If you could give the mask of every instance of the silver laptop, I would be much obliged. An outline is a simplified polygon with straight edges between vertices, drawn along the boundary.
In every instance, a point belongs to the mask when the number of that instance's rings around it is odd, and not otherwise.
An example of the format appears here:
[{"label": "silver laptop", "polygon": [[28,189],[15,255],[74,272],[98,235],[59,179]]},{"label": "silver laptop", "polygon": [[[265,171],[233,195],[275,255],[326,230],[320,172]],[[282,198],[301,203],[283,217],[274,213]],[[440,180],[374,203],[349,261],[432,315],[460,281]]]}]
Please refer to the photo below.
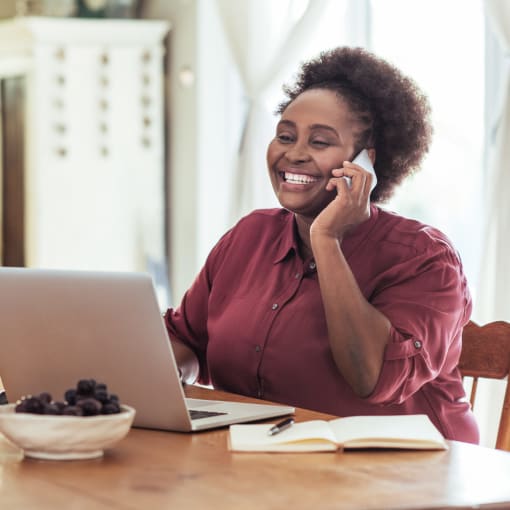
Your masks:
[{"label": "silver laptop", "polygon": [[55,400],[62,400],[65,390],[75,386],[79,379],[93,378],[108,385],[108,390],[119,395],[120,401],[137,409],[134,426],[175,431],[197,431],[236,423],[259,420],[293,413],[295,408],[287,406],[185,399],[175,360],[158,303],[151,277],[143,273],[100,272],[14,268],[0,268],[0,375],[9,402],[14,402],[24,395],[49,391]]}]

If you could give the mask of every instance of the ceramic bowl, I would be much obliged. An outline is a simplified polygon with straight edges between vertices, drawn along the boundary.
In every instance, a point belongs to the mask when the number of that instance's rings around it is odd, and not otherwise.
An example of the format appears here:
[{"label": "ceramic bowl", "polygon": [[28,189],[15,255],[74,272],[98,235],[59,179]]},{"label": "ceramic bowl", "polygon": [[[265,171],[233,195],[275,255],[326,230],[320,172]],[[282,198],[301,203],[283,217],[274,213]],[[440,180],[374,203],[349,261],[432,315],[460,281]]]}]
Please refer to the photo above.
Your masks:
[{"label": "ceramic bowl", "polygon": [[121,439],[126,436],[130,429],[135,415],[135,409],[122,404],[120,413],[108,415],[101,415],[85,417],[67,416],[43,415],[15,412],[15,404],[0,405],[0,432],[15,445],[23,450],[26,457],[55,460],[91,459],[102,456],[105,448],[110,448]]}]

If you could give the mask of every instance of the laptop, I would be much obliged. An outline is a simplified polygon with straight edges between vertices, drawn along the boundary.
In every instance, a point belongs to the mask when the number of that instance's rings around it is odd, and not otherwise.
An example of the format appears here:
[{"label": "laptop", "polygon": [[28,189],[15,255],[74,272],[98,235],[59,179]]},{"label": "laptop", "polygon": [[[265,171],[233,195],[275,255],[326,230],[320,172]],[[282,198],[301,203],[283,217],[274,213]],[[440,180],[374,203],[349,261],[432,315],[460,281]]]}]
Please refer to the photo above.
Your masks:
[{"label": "laptop", "polygon": [[86,271],[19,268],[0,268],[0,376],[9,402],[14,402],[23,396],[48,391],[55,400],[62,400],[66,390],[75,386],[78,380],[92,378],[107,385],[109,392],[118,394],[121,402],[136,408],[135,427],[174,431],[197,431],[238,423],[266,419],[293,413],[295,409],[290,406],[228,402],[185,398],[176,363],[150,275],[143,273]]}]

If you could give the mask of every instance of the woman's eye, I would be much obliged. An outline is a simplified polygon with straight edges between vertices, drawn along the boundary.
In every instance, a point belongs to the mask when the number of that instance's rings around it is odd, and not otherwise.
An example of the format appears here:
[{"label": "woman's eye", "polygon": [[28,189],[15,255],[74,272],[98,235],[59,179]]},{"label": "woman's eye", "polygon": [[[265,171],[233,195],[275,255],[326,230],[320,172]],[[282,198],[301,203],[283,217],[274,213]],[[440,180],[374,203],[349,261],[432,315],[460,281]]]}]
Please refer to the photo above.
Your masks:
[{"label": "woman's eye", "polygon": [[316,139],[311,141],[312,145],[322,147],[326,147],[330,145],[327,141],[323,140]]},{"label": "woman's eye", "polygon": [[293,139],[290,135],[284,134],[278,134],[276,137],[280,142],[285,143],[290,143],[294,140]]}]

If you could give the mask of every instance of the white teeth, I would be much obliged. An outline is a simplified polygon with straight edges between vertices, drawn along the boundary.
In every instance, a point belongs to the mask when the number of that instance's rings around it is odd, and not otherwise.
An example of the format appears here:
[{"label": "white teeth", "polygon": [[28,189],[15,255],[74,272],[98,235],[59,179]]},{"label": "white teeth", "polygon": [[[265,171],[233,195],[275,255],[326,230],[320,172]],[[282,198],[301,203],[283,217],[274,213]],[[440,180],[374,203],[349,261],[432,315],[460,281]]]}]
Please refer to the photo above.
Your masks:
[{"label": "white teeth", "polygon": [[284,172],[284,180],[287,182],[295,184],[308,184],[316,182],[320,179],[313,177],[306,175],[299,174],[295,174],[288,172]]}]

